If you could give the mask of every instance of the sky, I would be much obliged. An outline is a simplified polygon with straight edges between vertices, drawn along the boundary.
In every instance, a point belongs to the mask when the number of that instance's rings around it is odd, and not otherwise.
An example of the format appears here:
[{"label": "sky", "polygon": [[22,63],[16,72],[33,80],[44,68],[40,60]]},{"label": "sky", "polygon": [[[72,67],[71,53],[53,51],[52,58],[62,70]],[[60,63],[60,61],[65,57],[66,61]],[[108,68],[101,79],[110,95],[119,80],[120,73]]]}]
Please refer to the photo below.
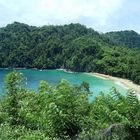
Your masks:
[{"label": "sky", "polygon": [[25,23],[29,25],[37,26],[50,25],[60,25],[72,23],[80,23],[92,28],[100,32],[105,32],[121,30],[134,30],[139,33],[140,33],[140,0],[0,0],[0,27],[3,27],[15,21]]}]

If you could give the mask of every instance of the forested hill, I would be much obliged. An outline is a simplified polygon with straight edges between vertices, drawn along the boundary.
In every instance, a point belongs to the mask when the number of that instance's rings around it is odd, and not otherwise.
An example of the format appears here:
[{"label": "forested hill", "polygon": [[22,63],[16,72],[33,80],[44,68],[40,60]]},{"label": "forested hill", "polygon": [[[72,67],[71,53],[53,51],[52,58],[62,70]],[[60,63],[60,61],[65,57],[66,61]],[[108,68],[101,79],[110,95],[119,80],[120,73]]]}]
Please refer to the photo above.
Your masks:
[{"label": "forested hill", "polygon": [[127,30],[125,31],[111,32],[106,33],[106,36],[110,38],[116,43],[120,45],[121,45],[132,48],[136,48],[140,49],[140,35],[134,31],[133,30],[129,31]]},{"label": "forested hill", "polygon": [[87,71],[85,72],[93,71],[129,79],[133,80],[136,83],[140,84],[140,53],[138,50],[127,47],[123,47],[122,43],[118,43],[117,38],[115,42],[115,38],[105,34],[100,34],[92,29],[79,24],[72,24],[61,26],[47,26],[39,27],[29,26],[25,24],[15,22],[12,24],[10,24],[3,28],[0,28],[0,67],[19,67],[34,68],[34,67],[42,69],[47,69],[64,68],[69,69],[73,71]]}]

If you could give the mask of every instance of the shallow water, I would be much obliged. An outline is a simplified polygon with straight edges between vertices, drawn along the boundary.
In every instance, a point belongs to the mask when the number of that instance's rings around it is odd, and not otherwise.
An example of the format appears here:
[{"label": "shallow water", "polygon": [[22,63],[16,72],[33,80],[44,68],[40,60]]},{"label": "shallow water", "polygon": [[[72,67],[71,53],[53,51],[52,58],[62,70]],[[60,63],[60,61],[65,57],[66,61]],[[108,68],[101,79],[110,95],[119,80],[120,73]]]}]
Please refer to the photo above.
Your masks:
[{"label": "shallow water", "polygon": [[[27,88],[32,89],[33,89],[37,90],[39,83],[40,80],[44,80],[49,83],[51,84],[55,84],[59,82],[61,79],[65,79],[69,81],[71,84],[78,85],[82,83],[84,81],[89,83],[90,89],[93,93],[93,96],[96,96],[102,91],[107,94],[108,93],[112,87],[116,87],[121,93],[125,93],[126,91],[126,90],[123,86],[123,85],[117,83],[119,82],[114,82],[109,80],[103,79],[93,76],[91,76],[85,73],[70,73],[65,71],[59,70],[43,70],[25,69],[19,69],[21,70],[16,70],[24,74],[25,77],[27,77],[27,82],[26,80],[27,86]],[[4,81],[3,83],[5,75],[12,71],[13,70],[5,69],[0,69],[0,93],[4,92],[3,91]]]}]

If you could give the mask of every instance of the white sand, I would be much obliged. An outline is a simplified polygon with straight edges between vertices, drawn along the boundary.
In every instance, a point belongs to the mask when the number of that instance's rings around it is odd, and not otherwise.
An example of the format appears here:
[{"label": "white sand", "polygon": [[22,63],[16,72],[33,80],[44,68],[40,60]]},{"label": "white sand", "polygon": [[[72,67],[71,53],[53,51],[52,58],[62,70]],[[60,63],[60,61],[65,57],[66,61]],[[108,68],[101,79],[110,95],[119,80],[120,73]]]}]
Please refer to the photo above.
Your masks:
[{"label": "white sand", "polygon": [[137,93],[138,93],[139,98],[140,96],[140,85],[135,84],[131,81],[127,79],[123,79],[118,77],[115,77],[108,75],[97,73],[88,73],[89,75],[98,77],[103,79],[110,80],[116,83],[117,84],[118,84],[128,89],[132,89],[133,90]]}]

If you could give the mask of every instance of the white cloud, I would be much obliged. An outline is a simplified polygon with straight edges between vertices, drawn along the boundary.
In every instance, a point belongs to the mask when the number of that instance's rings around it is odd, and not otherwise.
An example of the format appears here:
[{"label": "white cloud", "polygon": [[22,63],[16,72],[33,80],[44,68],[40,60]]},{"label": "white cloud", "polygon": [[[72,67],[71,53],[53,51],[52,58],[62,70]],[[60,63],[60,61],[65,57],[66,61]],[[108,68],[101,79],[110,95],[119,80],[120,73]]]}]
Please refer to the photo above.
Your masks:
[{"label": "white cloud", "polygon": [[[98,30],[100,30],[105,31],[105,27],[107,27],[111,29],[112,28],[107,26],[109,25],[113,27],[115,25],[111,25],[112,21],[115,15],[115,19],[119,20],[119,18],[123,19],[120,15],[125,12],[127,12],[121,9],[127,9],[127,5],[128,1],[124,0],[0,0],[0,26],[2,26],[12,22],[17,21],[26,23],[30,25],[35,25],[40,26],[50,24],[64,24],[72,22],[79,22],[88,26],[93,27]],[[138,0],[133,1],[137,1],[136,6],[138,2],[139,4]],[[125,6],[123,5],[125,2]]]},{"label": "white cloud", "polygon": [[27,21],[33,24],[42,24],[42,23],[55,21],[58,25],[57,20],[65,23],[65,22],[70,21],[76,19],[81,16],[92,18],[95,20],[99,21],[99,24],[105,23],[110,14],[111,14],[121,6],[121,1],[123,0],[0,0],[0,9],[4,9],[3,13],[1,14],[7,15],[10,20],[16,20]]},{"label": "white cloud", "polygon": [[51,19],[49,18],[55,19],[65,23],[65,22],[69,21],[74,20],[82,16],[83,17],[85,17],[93,19],[99,23],[101,25],[106,23],[106,21],[109,17],[112,14],[121,6],[122,0],[42,0],[39,2],[38,9],[38,13],[43,17],[47,19]]}]

